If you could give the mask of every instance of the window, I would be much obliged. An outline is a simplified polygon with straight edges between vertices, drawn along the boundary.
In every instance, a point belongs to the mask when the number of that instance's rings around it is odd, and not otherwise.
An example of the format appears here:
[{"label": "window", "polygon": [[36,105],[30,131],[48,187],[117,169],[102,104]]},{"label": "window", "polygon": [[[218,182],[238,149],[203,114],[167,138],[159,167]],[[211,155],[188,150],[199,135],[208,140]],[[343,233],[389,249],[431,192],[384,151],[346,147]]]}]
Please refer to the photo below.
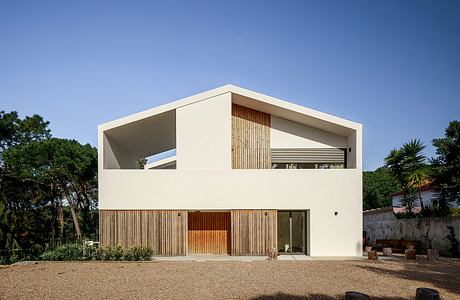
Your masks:
[{"label": "window", "polygon": [[345,164],[341,163],[272,163],[272,169],[343,169]]}]

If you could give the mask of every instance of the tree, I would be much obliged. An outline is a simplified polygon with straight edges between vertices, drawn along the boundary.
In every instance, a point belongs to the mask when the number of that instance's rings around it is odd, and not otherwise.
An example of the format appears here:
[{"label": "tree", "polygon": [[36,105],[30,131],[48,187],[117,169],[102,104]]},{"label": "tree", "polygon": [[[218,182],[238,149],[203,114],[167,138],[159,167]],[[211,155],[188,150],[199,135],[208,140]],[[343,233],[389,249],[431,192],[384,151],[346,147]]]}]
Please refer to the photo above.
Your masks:
[{"label": "tree", "polygon": [[383,207],[387,207],[392,205],[392,194],[399,191],[398,183],[397,182],[386,168],[379,168],[374,171],[369,171],[363,172],[363,208],[366,210],[370,209]]},{"label": "tree", "polygon": [[448,202],[456,202],[460,204],[460,121],[451,121],[445,131],[445,138],[433,139],[432,143],[436,150],[437,157],[431,159],[432,169],[431,177],[437,193],[438,201],[438,205],[442,208],[448,208]]},{"label": "tree", "polygon": [[401,148],[392,150],[389,155],[385,159],[385,166],[394,177],[403,193],[403,202],[411,214],[412,210],[412,205],[414,201],[414,190],[418,191],[418,196],[422,211],[424,208],[421,192],[421,186],[427,183],[427,173],[426,158],[422,153],[425,147],[421,141],[417,139],[413,139],[402,146]]},{"label": "tree", "polygon": [[0,111],[0,152],[2,152],[6,149],[20,144],[24,144],[33,141],[43,140],[51,137],[51,130],[48,128],[49,122],[44,121],[42,117],[38,115],[34,115],[31,117],[25,117],[25,119],[20,119],[15,111],[6,114],[4,111]]},{"label": "tree", "polygon": [[5,150],[13,148],[19,145],[24,145],[33,141],[45,140],[51,136],[48,124],[40,116],[36,115],[22,119],[18,117],[17,112],[6,113],[3,111],[0,112],[0,249],[6,252],[7,256],[11,254],[12,249],[23,248],[33,248],[34,245],[42,245],[50,239],[46,234],[50,225],[48,221],[48,212],[43,204],[48,202],[48,193],[47,186],[41,183],[34,178],[22,179],[14,176],[4,164],[4,154]]},{"label": "tree", "polygon": [[0,115],[0,250],[6,253],[8,257],[13,257],[18,249],[32,251],[32,257],[36,256],[48,245],[52,245],[58,242],[68,242],[70,236],[70,241],[94,234],[98,223],[97,206],[97,150],[88,144],[82,145],[74,140],[52,138],[47,122],[37,115],[21,119],[16,112],[6,113],[2,111]]},{"label": "tree", "polygon": [[421,191],[421,186],[427,184],[428,175],[426,163],[426,157],[422,153],[426,146],[424,146],[420,140],[414,139],[403,145],[401,149],[402,154],[404,158],[404,169],[403,173],[406,178],[408,186],[417,190],[419,200],[421,209],[422,211],[424,208],[423,201]]},{"label": "tree", "polygon": [[64,139],[51,138],[45,140],[35,141],[9,149],[4,152],[4,158],[5,164],[12,172],[16,176],[23,179],[31,179],[35,178],[39,183],[50,186],[50,189],[55,189],[50,193],[59,196],[53,199],[56,203],[61,225],[61,234],[63,230],[62,210],[63,200],[69,206],[75,230],[75,235],[78,240],[82,237],[78,215],[78,209],[88,207],[94,200],[95,180],[97,173],[97,153],[95,149],[89,145],[81,145],[77,141]]}]

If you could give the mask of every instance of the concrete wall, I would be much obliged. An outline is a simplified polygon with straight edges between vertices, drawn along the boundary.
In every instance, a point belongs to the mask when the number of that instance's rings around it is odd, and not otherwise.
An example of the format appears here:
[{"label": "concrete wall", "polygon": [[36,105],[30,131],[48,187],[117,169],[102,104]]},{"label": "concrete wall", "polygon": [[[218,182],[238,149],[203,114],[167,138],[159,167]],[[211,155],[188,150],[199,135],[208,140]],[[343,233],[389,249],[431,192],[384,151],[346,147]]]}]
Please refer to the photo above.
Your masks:
[{"label": "concrete wall", "polygon": [[227,93],[206,100],[178,108],[176,112],[176,127],[177,131],[176,135],[177,139],[176,143],[177,169],[231,169],[231,94]]},{"label": "concrete wall", "polygon": [[[99,183],[99,209],[175,209],[198,210],[247,209],[271,209],[310,210],[310,255],[315,256],[350,256],[361,255],[362,245],[362,208],[361,201],[362,197],[361,186],[362,179],[361,170],[351,169],[309,170],[237,170],[210,169],[206,170],[151,170],[147,172],[142,170],[102,170]],[[336,217],[333,212],[339,212]]]},{"label": "concrete wall", "polygon": [[460,242],[460,217],[428,218],[397,219],[392,212],[384,211],[380,214],[369,212],[364,212],[363,221],[363,229],[366,233],[367,239],[367,244],[374,245],[377,239],[398,239],[417,240],[421,241],[424,249],[428,248],[430,240],[433,247],[439,249],[440,253],[444,255],[449,255],[450,242],[446,237],[449,233],[447,226],[453,226],[457,240]]}]

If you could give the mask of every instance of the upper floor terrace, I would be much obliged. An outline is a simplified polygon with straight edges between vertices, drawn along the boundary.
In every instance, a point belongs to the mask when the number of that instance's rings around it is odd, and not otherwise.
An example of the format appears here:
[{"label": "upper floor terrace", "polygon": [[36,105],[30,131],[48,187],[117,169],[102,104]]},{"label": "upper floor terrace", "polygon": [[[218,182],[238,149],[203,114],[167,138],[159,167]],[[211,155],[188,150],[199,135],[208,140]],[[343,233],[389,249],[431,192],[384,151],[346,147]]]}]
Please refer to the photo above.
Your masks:
[{"label": "upper floor terrace", "polygon": [[205,169],[361,169],[362,162],[361,139],[361,125],[356,123],[234,86],[229,85],[199,94],[110,122],[99,125],[99,167],[101,171],[112,169],[140,169],[139,162],[149,158],[147,165],[143,166],[143,171],[174,169],[180,170]]}]

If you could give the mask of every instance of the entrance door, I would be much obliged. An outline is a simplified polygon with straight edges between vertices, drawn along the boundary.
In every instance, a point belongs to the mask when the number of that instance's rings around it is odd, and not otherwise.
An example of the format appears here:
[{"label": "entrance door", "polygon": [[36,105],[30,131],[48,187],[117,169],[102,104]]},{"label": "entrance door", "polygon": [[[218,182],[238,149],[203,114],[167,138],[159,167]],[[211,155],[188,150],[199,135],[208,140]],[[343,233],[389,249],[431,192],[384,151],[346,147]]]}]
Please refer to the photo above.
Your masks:
[{"label": "entrance door", "polygon": [[229,254],[231,248],[230,243],[231,223],[230,212],[188,212],[188,254]]},{"label": "entrance door", "polygon": [[278,211],[278,252],[281,254],[306,254],[306,211]]}]

